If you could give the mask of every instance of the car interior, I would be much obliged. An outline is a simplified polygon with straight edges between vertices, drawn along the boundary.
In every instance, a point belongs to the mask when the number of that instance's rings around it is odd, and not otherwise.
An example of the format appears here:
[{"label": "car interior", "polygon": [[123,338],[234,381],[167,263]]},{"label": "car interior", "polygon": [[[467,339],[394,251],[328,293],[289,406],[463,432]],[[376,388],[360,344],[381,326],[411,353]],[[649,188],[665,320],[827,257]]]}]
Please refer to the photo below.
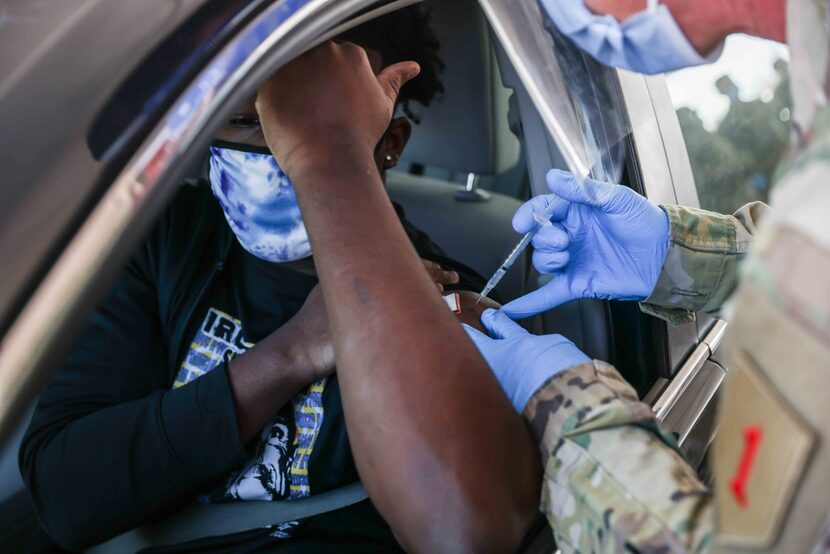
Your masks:
[{"label": "car interior", "polygon": [[[510,223],[518,206],[533,195],[545,193],[544,175],[549,167],[565,167],[564,158],[547,134],[537,110],[495,36],[476,0],[429,0],[433,22],[442,45],[441,55],[446,65],[443,76],[446,92],[429,108],[415,107],[420,118],[400,166],[386,175],[390,198],[402,205],[409,219],[454,258],[489,278],[519,240]],[[665,324],[641,313],[636,303],[583,300],[566,305],[522,323],[536,333],[559,333],[571,338],[587,355],[615,363],[643,397],[657,380],[671,377]],[[0,543],[14,551],[24,549],[35,522],[17,467],[17,450],[28,419],[27,415],[0,454],[0,515],[5,523],[0,530]],[[546,280],[533,269],[528,250],[495,290],[505,302],[537,288]],[[621,181],[642,193],[634,147],[624,140],[616,149]],[[555,548],[545,526],[541,524],[524,548],[528,552],[552,552]],[[204,170],[203,157],[186,170],[192,178],[201,175]],[[607,71],[585,62],[586,71]]]}]

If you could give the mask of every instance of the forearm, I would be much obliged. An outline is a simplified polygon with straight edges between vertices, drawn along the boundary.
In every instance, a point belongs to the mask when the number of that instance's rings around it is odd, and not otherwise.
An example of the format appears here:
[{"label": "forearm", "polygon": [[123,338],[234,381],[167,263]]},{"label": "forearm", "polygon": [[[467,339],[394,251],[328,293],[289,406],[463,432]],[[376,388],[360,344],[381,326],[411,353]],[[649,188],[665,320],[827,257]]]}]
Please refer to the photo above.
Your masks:
[{"label": "forearm", "polygon": [[310,360],[301,349],[302,339],[292,330],[290,321],[285,327],[281,328],[247,352],[229,363],[228,375],[234,402],[239,435],[242,442],[246,443],[274,418],[277,413],[300,391],[317,378]]},{"label": "forearm", "polygon": [[304,176],[305,186],[296,177],[297,193],[309,231],[332,328],[347,426],[358,469],[376,505],[408,548],[450,551],[482,547],[477,541],[501,532],[501,541],[485,546],[498,549],[522,535],[535,510],[538,463],[528,432],[512,409],[492,374],[441,299],[399,224],[370,156],[343,147],[343,159],[332,160],[336,172],[317,166],[318,171]]},{"label": "forearm", "polygon": [[60,418],[44,419],[36,412],[21,448],[20,459],[21,470],[41,521],[50,535],[64,548],[78,550],[109,538],[186,501],[204,484],[223,475],[244,461],[246,453],[238,437],[232,402],[224,369],[217,368],[208,374],[178,389],[154,393],[144,398],[101,409],[67,423],[63,422],[70,408],[64,407]]},{"label": "forearm", "polygon": [[734,291],[739,279],[740,266],[751,245],[759,223],[771,208],[760,202],[754,202],[744,206],[733,215],[723,215],[696,209],[673,206],[663,207],[670,219],[670,245],[658,280],[652,293],[641,305],[644,312],[654,315],[674,324],[692,320],[696,311],[711,312],[718,310]]},{"label": "forearm", "polygon": [[662,432],[650,408],[638,400],[635,392],[611,366],[597,361],[572,368],[550,380],[527,405],[524,414],[530,423],[542,453],[545,471],[541,505],[564,551],[614,551],[632,548],[636,551],[700,552],[710,546],[713,535],[713,507],[710,496],[692,469],[675,449],[673,439]]}]

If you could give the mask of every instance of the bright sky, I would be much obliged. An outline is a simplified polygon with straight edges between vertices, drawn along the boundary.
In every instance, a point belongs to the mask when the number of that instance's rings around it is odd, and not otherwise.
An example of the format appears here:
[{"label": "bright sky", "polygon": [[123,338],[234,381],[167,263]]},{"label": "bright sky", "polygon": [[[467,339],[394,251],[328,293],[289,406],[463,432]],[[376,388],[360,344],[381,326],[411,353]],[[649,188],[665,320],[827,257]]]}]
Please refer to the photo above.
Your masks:
[{"label": "bright sky", "polygon": [[666,75],[668,85],[675,108],[688,107],[693,109],[698,113],[707,129],[715,130],[729,108],[729,99],[719,92],[715,85],[716,81],[725,74],[729,75],[740,91],[740,98],[745,101],[771,99],[775,87],[778,83],[778,77],[773,66],[776,60],[782,58],[789,61],[789,53],[787,47],[777,43],[743,35],[736,35],[728,38],[722,55],[718,61],[714,64],[682,70]]}]

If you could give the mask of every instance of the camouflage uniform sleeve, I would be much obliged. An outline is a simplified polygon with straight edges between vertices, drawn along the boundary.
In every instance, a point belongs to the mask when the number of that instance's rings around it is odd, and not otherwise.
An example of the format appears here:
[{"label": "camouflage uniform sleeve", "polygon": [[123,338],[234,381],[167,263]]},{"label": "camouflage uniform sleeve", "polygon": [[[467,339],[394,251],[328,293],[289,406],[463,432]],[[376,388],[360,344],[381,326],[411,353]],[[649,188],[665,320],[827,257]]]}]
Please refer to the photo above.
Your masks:
[{"label": "camouflage uniform sleeve", "polygon": [[771,208],[762,202],[753,202],[742,207],[732,216],[677,206],[663,206],[670,219],[670,244],[662,270],[652,294],[641,304],[642,311],[665,320],[673,325],[693,320],[695,311],[710,312],[719,309],[737,286],[739,266],[750,246],[759,222]]},{"label": "camouflage uniform sleeve", "polygon": [[700,552],[709,549],[713,535],[713,505],[709,493],[676,449],[673,439],[661,430],[650,407],[638,401],[635,391],[611,365],[596,361],[574,367],[554,377],[538,390],[525,409],[524,414],[542,451],[544,476],[541,507],[553,529],[559,547],[565,552],[619,552],[631,549],[640,552]]}]

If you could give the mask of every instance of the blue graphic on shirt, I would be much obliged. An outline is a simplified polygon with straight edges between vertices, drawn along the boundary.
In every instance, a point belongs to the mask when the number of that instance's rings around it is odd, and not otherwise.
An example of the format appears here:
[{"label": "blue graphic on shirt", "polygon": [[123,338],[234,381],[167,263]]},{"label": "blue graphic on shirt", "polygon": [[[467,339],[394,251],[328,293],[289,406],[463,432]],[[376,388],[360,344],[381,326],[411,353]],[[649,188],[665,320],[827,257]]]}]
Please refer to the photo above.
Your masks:
[{"label": "blue graphic on shirt", "polygon": [[304,497],[310,494],[308,462],[323,422],[323,415],[322,396],[327,379],[324,378],[312,384],[305,393],[300,393],[295,400],[295,420],[297,431],[297,447],[291,468],[290,498],[294,499]]},{"label": "blue graphic on shirt", "polygon": [[211,308],[196,335],[181,366],[172,388],[177,388],[201,376],[224,362],[228,361],[250,349],[254,345],[246,341],[243,336],[241,322],[229,315],[215,308]]},{"label": "blue graphic on shirt", "polygon": [[[301,498],[311,495],[308,470],[308,462],[321,428],[324,415],[322,396],[328,379],[324,378],[312,384],[294,399],[294,423],[279,415],[261,432],[255,455],[229,476],[225,484],[217,491],[209,496],[205,501],[250,500],[276,500]],[[210,308],[185,357],[173,386],[177,388],[190,382],[210,371],[222,363],[242,354],[255,345],[245,340],[241,321],[215,308]],[[279,527],[274,535],[279,538],[287,533],[294,525],[286,524]]]}]

